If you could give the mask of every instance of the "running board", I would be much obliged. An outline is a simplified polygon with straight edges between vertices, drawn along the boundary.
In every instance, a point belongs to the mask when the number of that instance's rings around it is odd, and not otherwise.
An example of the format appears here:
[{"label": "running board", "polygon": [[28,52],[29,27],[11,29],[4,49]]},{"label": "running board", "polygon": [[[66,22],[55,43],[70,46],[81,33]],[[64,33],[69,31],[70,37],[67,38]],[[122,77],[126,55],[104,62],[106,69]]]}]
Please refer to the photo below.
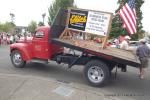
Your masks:
[{"label": "running board", "polygon": [[41,63],[48,64],[48,60],[38,59],[32,59],[31,62]]}]

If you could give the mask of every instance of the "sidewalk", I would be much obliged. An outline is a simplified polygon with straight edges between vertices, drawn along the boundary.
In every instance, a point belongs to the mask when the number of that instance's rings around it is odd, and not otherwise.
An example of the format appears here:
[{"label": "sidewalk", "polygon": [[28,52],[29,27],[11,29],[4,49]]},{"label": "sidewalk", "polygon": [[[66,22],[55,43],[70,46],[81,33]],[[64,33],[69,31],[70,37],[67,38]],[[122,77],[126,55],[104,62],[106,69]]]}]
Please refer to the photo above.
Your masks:
[{"label": "sidewalk", "polygon": [[53,79],[45,79],[37,77],[29,76],[22,76],[14,74],[0,74],[0,100],[119,100],[121,99],[115,98],[105,97],[104,94],[98,92],[92,91],[87,90],[86,88],[84,89],[70,84],[57,81]]}]

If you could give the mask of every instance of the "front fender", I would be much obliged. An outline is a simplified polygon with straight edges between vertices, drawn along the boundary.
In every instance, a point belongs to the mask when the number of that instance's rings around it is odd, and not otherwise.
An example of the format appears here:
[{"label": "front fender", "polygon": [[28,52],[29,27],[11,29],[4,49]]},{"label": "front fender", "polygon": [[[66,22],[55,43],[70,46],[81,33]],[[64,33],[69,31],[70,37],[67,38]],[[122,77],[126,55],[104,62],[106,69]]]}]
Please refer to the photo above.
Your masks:
[{"label": "front fender", "polygon": [[28,44],[22,43],[13,43],[15,44],[11,44],[10,47],[10,52],[14,51],[12,50],[17,50],[21,53],[23,60],[27,61],[32,59],[33,53],[32,55],[32,50],[29,46]]}]

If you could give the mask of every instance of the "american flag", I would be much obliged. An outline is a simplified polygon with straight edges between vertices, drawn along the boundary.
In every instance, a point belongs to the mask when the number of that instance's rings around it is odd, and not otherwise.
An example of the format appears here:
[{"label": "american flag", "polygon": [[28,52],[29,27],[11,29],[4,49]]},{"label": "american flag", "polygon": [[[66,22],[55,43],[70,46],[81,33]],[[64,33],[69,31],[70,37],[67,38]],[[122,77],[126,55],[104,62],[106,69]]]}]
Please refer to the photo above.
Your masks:
[{"label": "american flag", "polygon": [[128,0],[128,2],[119,10],[119,14],[122,20],[125,27],[130,34],[133,34],[137,32],[136,27],[136,15],[135,4],[135,0]]}]

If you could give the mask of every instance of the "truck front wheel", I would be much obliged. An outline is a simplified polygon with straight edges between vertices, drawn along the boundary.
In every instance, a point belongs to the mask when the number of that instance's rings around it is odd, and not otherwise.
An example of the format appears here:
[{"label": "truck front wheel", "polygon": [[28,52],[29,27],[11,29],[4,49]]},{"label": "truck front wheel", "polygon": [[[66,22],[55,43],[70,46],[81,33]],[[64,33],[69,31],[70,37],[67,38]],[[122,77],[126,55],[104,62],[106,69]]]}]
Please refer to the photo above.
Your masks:
[{"label": "truck front wheel", "polygon": [[108,67],[104,62],[97,60],[93,60],[89,62],[85,65],[84,72],[85,79],[87,80],[90,85],[95,86],[104,86],[107,82],[108,84],[109,76],[110,78],[110,73]]},{"label": "truck front wheel", "polygon": [[25,66],[26,62],[26,61],[23,60],[22,57],[21,53],[17,50],[13,50],[15,51],[12,51],[11,56],[11,60],[13,65],[18,68],[23,68]]}]

